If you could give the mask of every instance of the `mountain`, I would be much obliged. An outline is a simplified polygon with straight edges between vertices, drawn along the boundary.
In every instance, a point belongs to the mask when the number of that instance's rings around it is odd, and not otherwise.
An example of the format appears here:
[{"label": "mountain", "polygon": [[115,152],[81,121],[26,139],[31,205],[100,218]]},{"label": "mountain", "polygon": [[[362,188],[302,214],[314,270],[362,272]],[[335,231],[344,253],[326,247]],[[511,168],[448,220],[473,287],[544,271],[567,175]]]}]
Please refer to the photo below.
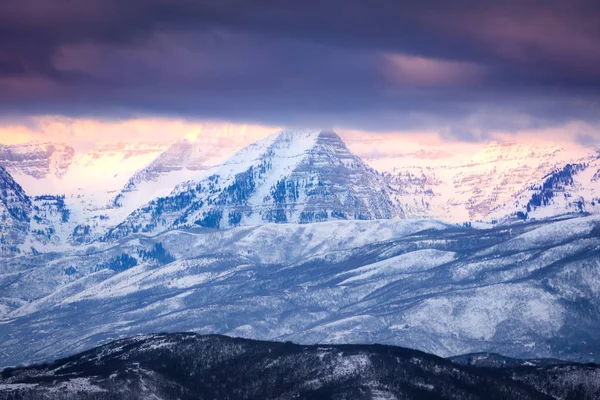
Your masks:
[{"label": "mountain", "polygon": [[205,165],[207,160],[203,157],[206,148],[199,143],[191,141],[187,139],[183,139],[173,144],[152,161],[148,165],[134,173],[113,201],[114,205],[120,207],[125,203],[129,193],[134,192],[138,192],[147,198],[151,198],[168,195],[178,183],[189,180],[200,171],[207,169],[212,165]]},{"label": "mountain", "polygon": [[[568,214],[599,213],[600,209],[598,182],[600,167],[597,153],[545,144],[491,143],[466,161],[455,160],[449,165],[445,154],[416,152],[392,172],[378,173],[349,151],[339,136],[333,133],[326,139],[327,132],[303,132],[285,131],[243,149],[226,161],[209,167],[216,159],[208,163],[203,155],[210,154],[204,141],[184,139],[176,143],[150,164],[135,174],[115,199],[114,204],[122,208],[105,228],[114,227],[106,238],[118,238],[133,232],[152,232],[196,224],[221,228],[231,226],[269,222],[309,222],[334,219],[410,217],[415,218],[435,218],[451,222],[482,221],[490,223],[528,218],[545,218]],[[330,194],[327,184],[351,189]],[[408,166],[408,161],[428,157],[427,165],[421,160],[419,165]],[[341,166],[340,159],[357,167]],[[156,199],[143,207],[143,202],[150,198]],[[304,197],[312,203],[304,207]],[[339,177],[354,175],[344,181]],[[323,206],[318,202],[335,202]],[[311,134],[313,139],[302,139]]]},{"label": "mountain", "polygon": [[[45,360],[133,334],[170,330],[228,334],[258,339],[291,340],[302,343],[383,343],[410,347],[444,356],[483,352],[528,359],[557,358],[579,361],[598,361],[600,346],[596,333],[600,320],[599,262],[600,258],[600,216],[595,215],[594,187],[598,174],[597,155],[576,157],[549,147],[527,153],[527,146],[489,147],[478,162],[442,169],[432,161],[431,169],[414,176],[377,172],[352,153],[336,133],[285,130],[246,147],[227,159],[205,170],[190,156],[177,162],[177,149],[198,147],[190,139],[166,150],[150,146],[107,146],[76,155],[62,178],[49,174],[38,182],[69,179],[87,186],[65,194],[28,194],[4,169],[1,177],[2,255],[0,261],[0,338],[0,361],[5,364]],[[412,215],[426,216],[439,206],[453,214],[468,206],[484,212],[498,224],[457,224],[428,219],[405,219]],[[133,175],[117,170],[141,172],[130,192],[121,191]],[[490,193],[513,193],[510,202],[498,201]],[[184,182],[170,181],[181,170],[192,177]],[[169,194],[152,199],[151,192],[159,187]],[[456,203],[442,202],[453,191],[458,195]],[[123,205],[112,201],[124,192]],[[437,200],[428,203],[419,193]],[[568,207],[580,203],[574,214]]]},{"label": "mountain", "polygon": [[228,125],[215,127],[208,126],[197,132],[191,132],[181,139],[173,143],[163,152],[145,166],[134,173],[113,200],[113,204],[118,207],[124,207],[131,212],[145,203],[150,199],[167,196],[179,183],[192,179],[201,172],[220,164],[241,148],[252,143],[253,135],[248,134],[245,130]]},{"label": "mountain", "polygon": [[244,148],[222,164],[199,174],[198,178],[178,185],[168,196],[155,199],[131,214],[122,224],[111,230],[107,237],[111,239],[118,238],[137,232],[155,233],[181,227],[200,226],[217,228],[273,222],[309,223],[329,220],[394,218],[404,216],[401,207],[393,204],[386,190],[386,185],[381,176],[349,151],[338,135],[332,132],[305,132],[283,131]]},{"label": "mountain", "polygon": [[599,361],[600,347],[596,329],[600,324],[600,216],[591,216],[552,221],[529,221],[484,229],[461,227],[430,220],[347,220],[305,224],[266,224],[217,230],[201,227],[172,230],[157,235],[133,234],[114,242],[87,244],[69,251],[14,257],[0,264],[0,292],[5,306],[0,317],[0,359],[5,365],[44,360],[86,349],[118,337],[160,331],[193,331],[201,333],[218,333],[264,340],[290,340],[301,343],[382,343],[414,348],[446,357],[474,352],[493,352],[519,358],[555,358],[579,361]]},{"label": "mountain", "polygon": [[165,149],[166,145],[159,143],[99,143],[89,150],[77,151],[72,147],[61,143],[47,143],[31,142],[17,145],[0,145],[0,163],[24,188],[31,195],[64,195],[81,194],[81,190],[95,190],[102,189],[109,191],[119,188],[119,183],[115,184],[111,182],[121,180],[120,186],[138,169],[142,167],[152,160]]},{"label": "mountain", "polygon": [[145,204],[148,200],[167,196],[181,183],[191,180],[212,167],[222,162],[225,156],[236,151],[227,148],[226,144],[221,140],[214,143],[215,136],[200,136],[198,137],[186,137],[174,143],[147,165],[135,172],[112,200],[110,205],[122,215],[126,216]]},{"label": "mountain", "polygon": [[[61,251],[68,246],[77,246],[97,240],[110,228],[119,224],[132,212],[154,198],[167,196],[178,184],[194,177],[201,171],[220,163],[237,150],[250,142],[257,134],[238,127],[220,126],[205,126],[200,130],[189,133],[185,138],[176,142],[135,142],[97,143],[90,149],[77,149],[58,143],[40,143],[34,142],[16,145],[0,145],[0,166],[5,166],[28,195],[42,199],[38,207],[64,207],[64,214],[69,216],[68,221],[58,220],[60,226],[52,226],[55,217],[46,218],[41,227],[35,229],[43,242],[34,244],[37,251]],[[62,205],[49,206],[49,197],[55,197]],[[50,209],[41,213],[48,215]]]},{"label": "mountain", "polygon": [[72,147],[62,143],[46,143],[32,142],[30,143],[15,145],[0,145],[0,166],[2,166],[10,173],[14,176],[27,176],[36,179],[43,179],[51,176],[57,178],[62,178],[72,163],[75,151]]},{"label": "mountain", "polygon": [[29,229],[30,220],[32,215],[32,205],[31,200],[25,193],[21,187],[4,168],[0,166],[0,257],[15,254],[19,252],[19,246],[25,242]]},{"label": "mountain", "polygon": [[564,214],[600,214],[600,155],[594,155],[562,166],[553,170],[538,181],[514,196],[512,202],[507,202],[496,207],[490,215],[497,218],[507,215],[515,215],[522,219],[542,219]]},{"label": "mountain", "polygon": [[[395,199],[405,205],[406,214],[410,217],[420,217],[437,218],[448,221],[499,221],[509,217],[515,218],[518,212],[527,212],[527,204],[537,188],[542,188],[553,174],[559,174],[571,165],[583,165],[592,175],[580,173],[582,180],[577,183],[572,201],[577,202],[583,196],[586,210],[600,212],[591,205],[598,196],[597,185],[592,179],[593,172],[598,170],[596,155],[591,151],[564,148],[554,145],[515,143],[490,143],[473,156],[465,160],[443,157],[425,161],[421,159],[422,155],[414,155],[405,159],[397,159],[395,168],[387,172],[387,179],[391,187],[396,190]],[[537,213],[537,215],[553,216],[581,211],[577,208],[564,204],[548,208],[546,204],[540,204],[546,211]]]},{"label": "mountain", "polygon": [[66,247],[95,239],[109,227],[115,225],[123,220],[127,214],[121,215],[110,207],[110,201],[135,171],[146,165],[164,150],[167,145],[160,143],[126,143],[96,144],[93,148],[83,151],[75,151],[71,146],[55,143],[39,143],[34,142],[18,145],[0,146],[0,165],[5,167],[31,198],[33,208],[36,213],[29,233],[30,237],[26,244],[20,246],[22,251],[31,252],[32,247],[37,251],[61,251]]},{"label": "mountain", "polygon": [[[394,166],[380,174],[351,152],[336,134],[316,140],[320,132],[286,131],[244,148],[232,157],[227,156],[253,138],[242,131],[216,130],[193,134],[173,143],[126,143],[98,144],[90,150],[76,152],[69,146],[52,143],[33,143],[0,147],[0,161],[30,196],[64,196],[64,205],[69,210],[70,221],[56,240],[46,241],[43,248],[50,249],[58,243],[74,245],[121,237],[132,232],[152,232],[197,224],[222,227],[269,222],[305,222],[350,218],[434,218],[452,222],[482,221],[490,223],[600,212],[598,183],[600,167],[597,153],[552,145],[515,143],[491,143],[469,158],[460,157],[447,151],[415,150],[392,157],[393,151],[382,160],[368,153],[368,144],[351,147],[364,153],[369,163],[379,167]],[[402,148],[397,140],[386,147]]]},{"label": "mountain", "polygon": [[21,254],[35,254],[44,250],[48,246],[55,249],[65,244],[65,238],[69,236],[71,228],[69,224],[71,217],[71,211],[65,204],[65,196],[44,195],[31,197],[27,195],[23,189],[12,177],[7,170],[0,166],[0,219],[2,223],[0,227],[0,258],[13,256]]},{"label": "mountain", "polygon": [[575,364],[495,369],[467,367],[425,353],[398,347],[374,345],[325,345],[303,346],[290,343],[264,342],[216,336],[205,336],[190,334],[154,334],[121,340],[49,364],[3,370],[0,380],[0,399],[14,400],[59,399],[185,399],[211,398],[260,399],[264,398],[291,399],[504,399],[596,399],[600,394],[600,366]]}]

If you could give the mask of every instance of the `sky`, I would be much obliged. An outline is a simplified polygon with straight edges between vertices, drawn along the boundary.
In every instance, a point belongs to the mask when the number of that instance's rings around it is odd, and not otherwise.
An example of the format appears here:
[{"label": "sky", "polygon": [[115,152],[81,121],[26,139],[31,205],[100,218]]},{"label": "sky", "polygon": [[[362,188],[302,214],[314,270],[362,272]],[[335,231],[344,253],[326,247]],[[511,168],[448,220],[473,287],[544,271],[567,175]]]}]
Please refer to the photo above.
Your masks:
[{"label": "sky", "polygon": [[498,139],[567,141],[586,146],[600,145],[600,3],[596,0],[450,0],[307,0],[303,1],[231,0],[3,0],[0,9],[0,142],[9,143],[34,139],[75,141],[82,147],[99,140],[145,138],[162,141],[189,133],[209,123],[252,127],[260,137],[264,131],[281,126],[392,134],[438,143],[479,143]]}]

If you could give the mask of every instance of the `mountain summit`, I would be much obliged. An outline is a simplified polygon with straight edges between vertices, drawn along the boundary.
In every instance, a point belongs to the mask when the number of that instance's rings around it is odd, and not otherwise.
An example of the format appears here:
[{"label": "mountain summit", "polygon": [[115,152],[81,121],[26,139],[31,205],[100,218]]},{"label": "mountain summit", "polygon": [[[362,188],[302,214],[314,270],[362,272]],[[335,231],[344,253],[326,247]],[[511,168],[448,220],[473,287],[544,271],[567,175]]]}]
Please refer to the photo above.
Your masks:
[{"label": "mountain summit", "polygon": [[386,190],[382,176],[349,151],[345,144],[336,133],[328,131],[300,131],[284,130],[242,149],[225,162],[199,174],[198,178],[178,185],[170,195],[155,199],[132,213],[126,220],[110,232],[109,237],[120,237],[137,232],[156,232],[179,227],[199,226],[217,228],[273,222],[278,223],[305,223],[332,220],[357,219],[386,219],[404,216],[401,208],[393,204]]}]

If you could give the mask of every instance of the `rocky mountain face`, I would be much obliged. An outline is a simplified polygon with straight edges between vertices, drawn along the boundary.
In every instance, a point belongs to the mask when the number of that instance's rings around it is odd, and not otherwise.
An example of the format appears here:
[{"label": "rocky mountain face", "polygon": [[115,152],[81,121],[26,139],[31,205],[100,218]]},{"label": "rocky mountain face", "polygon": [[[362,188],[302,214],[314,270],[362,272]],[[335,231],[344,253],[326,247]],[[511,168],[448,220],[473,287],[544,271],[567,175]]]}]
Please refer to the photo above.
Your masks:
[{"label": "rocky mountain face", "polygon": [[220,165],[207,171],[198,179],[179,184],[169,196],[156,199],[132,213],[126,221],[110,231],[108,238],[119,238],[135,232],[157,232],[181,227],[198,226],[218,228],[274,222],[281,223],[305,223],[341,219],[384,219],[403,216],[402,209],[391,201],[381,176],[348,150],[338,135],[332,132],[301,132],[283,131],[245,148]]},{"label": "rocky mountain face", "polygon": [[117,206],[122,206],[123,199],[127,193],[138,190],[144,190],[139,187],[145,183],[156,183],[164,177],[171,181],[168,189],[172,190],[177,183],[186,180],[184,173],[179,177],[174,176],[176,172],[190,171],[188,179],[198,172],[207,169],[211,166],[205,164],[203,148],[198,143],[190,141],[186,139],[182,139],[169,147],[154,160],[149,164],[134,174],[127,182],[123,188],[121,193],[115,198],[114,203]]},{"label": "rocky mountain face", "polygon": [[16,254],[20,251],[19,246],[25,242],[29,229],[30,220],[32,215],[32,205],[31,200],[25,193],[21,187],[4,168],[0,166],[0,257]]},{"label": "rocky mountain face", "polygon": [[[577,212],[597,212],[598,185],[593,181],[593,173],[597,171],[597,155],[592,152],[566,150],[558,146],[509,143],[492,143],[468,160],[446,164],[444,159],[420,162],[416,165],[399,167],[386,173],[389,184],[395,191],[393,198],[404,205],[407,216],[437,218],[449,221],[480,221],[491,222],[525,217],[521,213],[527,213],[527,205],[536,191],[546,187],[546,197],[553,196],[554,200],[539,202],[534,199],[530,206],[540,211],[528,214],[529,218],[552,216]],[[558,185],[551,189],[554,175],[566,174],[565,170],[578,176],[574,181],[559,180]],[[557,201],[559,197],[571,197],[565,201]],[[582,201],[583,207],[576,206],[577,201]],[[575,165],[580,166],[570,170]]]},{"label": "rocky mountain face", "polygon": [[493,218],[501,218],[506,215],[514,215],[521,219],[529,219],[534,218],[541,219],[563,214],[600,214],[600,155],[593,155],[572,163],[568,163],[551,171],[539,180],[514,196],[511,202],[507,202],[496,207],[489,215]]},{"label": "rocky mountain face", "polygon": [[205,336],[190,334],[161,334],[134,337],[114,342],[68,358],[44,365],[4,370],[0,378],[0,399],[20,400],[95,399],[205,399],[224,398],[247,399],[467,399],[574,399],[591,400],[600,397],[600,366],[575,364],[503,368],[499,369],[468,367],[424,353],[398,347],[371,345],[326,345],[302,346],[289,343],[263,342],[217,336]]},{"label": "rocky mountain face", "polygon": [[28,143],[17,145],[0,145],[0,166],[2,166],[13,176],[23,175],[32,177],[36,179],[41,179],[51,176],[59,178],[64,175],[72,163],[75,152],[73,148],[65,144],[57,143]]}]

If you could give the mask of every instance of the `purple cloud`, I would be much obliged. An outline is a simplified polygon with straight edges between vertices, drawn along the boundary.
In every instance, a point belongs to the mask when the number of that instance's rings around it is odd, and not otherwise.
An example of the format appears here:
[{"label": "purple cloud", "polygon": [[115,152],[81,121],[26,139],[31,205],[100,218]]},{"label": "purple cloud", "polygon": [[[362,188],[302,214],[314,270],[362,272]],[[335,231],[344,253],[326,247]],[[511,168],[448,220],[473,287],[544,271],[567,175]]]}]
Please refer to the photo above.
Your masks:
[{"label": "purple cloud", "polygon": [[480,120],[479,132],[497,128],[510,129],[511,114],[527,114],[532,127],[582,120],[592,123],[600,119],[600,76],[597,66],[600,61],[600,9],[596,1],[549,2],[508,0],[501,2],[425,0],[421,2],[382,0],[375,3],[363,0],[252,2],[237,0],[210,1],[206,0],[91,0],[52,2],[45,0],[11,0],[0,15],[0,114],[47,114],[120,116],[143,114],[179,115],[250,121],[269,124],[301,124],[344,125],[359,129],[401,129],[434,124],[454,125],[448,132],[462,132],[460,123],[474,114],[489,116]]}]

